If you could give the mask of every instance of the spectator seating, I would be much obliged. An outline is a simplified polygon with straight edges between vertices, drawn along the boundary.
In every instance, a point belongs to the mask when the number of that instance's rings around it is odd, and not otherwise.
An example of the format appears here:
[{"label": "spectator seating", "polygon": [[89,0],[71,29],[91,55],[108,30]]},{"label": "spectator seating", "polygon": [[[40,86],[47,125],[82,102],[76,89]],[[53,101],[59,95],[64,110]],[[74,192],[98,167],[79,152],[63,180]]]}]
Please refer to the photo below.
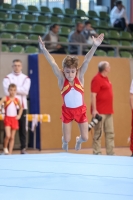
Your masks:
[{"label": "spectator seating", "polygon": [[99,19],[99,17],[95,11],[91,10],[89,10],[88,13],[88,17],[91,19]]},{"label": "spectator seating", "polygon": [[115,56],[115,52],[113,50],[109,50],[107,54],[108,57],[114,57]]},{"label": "spectator seating", "polygon": [[75,10],[76,17],[81,17],[79,18],[83,17],[87,17],[86,13],[82,10],[80,9],[76,9],[78,10]]},{"label": "spectator seating", "polygon": [[51,13],[50,9],[46,6],[41,6],[40,9],[40,14],[46,15],[47,14],[51,14]]},{"label": "spectator seating", "polygon": [[3,3],[2,5],[1,3],[0,10],[5,11],[11,11],[12,9],[12,5],[7,3]]},{"label": "spectator seating", "polygon": [[56,15],[56,16],[60,15],[64,15],[64,14],[62,10],[63,9],[57,8],[59,7],[54,7],[53,10],[52,15]]},{"label": "spectator seating", "polygon": [[25,53],[38,53],[38,48],[31,46],[26,46]]},{"label": "spectator seating", "polygon": [[67,17],[73,17],[71,18],[75,17],[76,17],[76,16],[73,9],[69,8],[66,8],[64,11],[64,15]]},{"label": "spectator seating", "polygon": [[68,36],[71,31],[71,29],[67,27],[61,27],[60,30],[59,35],[68,37]]},{"label": "spectator seating", "polygon": [[2,52],[9,52],[9,47],[6,45],[2,44]]},{"label": "spectator seating", "polygon": [[98,56],[107,56],[106,52],[102,50],[96,50],[95,55]]},{"label": "spectator seating", "polygon": [[12,45],[11,48],[11,52],[18,53],[24,53],[24,48],[20,45]]},{"label": "spectator seating", "polygon": [[110,18],[107,12],[101,11],[99,14],[99,18],[103,20],[109,21],[110,19]]},{"label": "spectator seating", "polygon": [[120,55],[121,57],[132,58],[132,54],[130,52],[126,51],[120,51]]},{"label": "spectator seating", "polygon": [[116,46],[120,45],[118,40],[114,40],[110,39],[112,40],[108,40],[108,43],[111,45],[118,45]]},{"label": "spectator seating", "polygon": [[32,34],[30,34],[29,37],[30,40],[34,40],[38,41],[38,35]]},{"label": "spectator seating", "polygon": [[[18,45],[23,43],[23,49],[25,45],[26,47],[26,43],[20,41],[31,39],[30,40],[38,41],[38,35],[44,35],[49,28],[49,24],[56,23],[60,25],[60,29],[59,33],[60,37],[60,41],[67,42],[68,34],[73,30],[76,23],[79,22],[85,23],[83,22],[88,18],[91,22],[93,28],[96,29],[97,33],[104,33],[105,40],[108,44],[113,45],[125,47],[120,49],[120,56],[126,55],[125,56],[129,55],[133,53],[132,46],[133,37],[131,33],[122,31],[115,28],[110,25],[109,20],[109,15],[105,12],[100,12],[99,15],[94,11],[89,10],[87,14],[81,9],[74,10],[67,8],[63,10],[55,6],[51,11],[47,6],[41,6],[39,10],[36,6],[30,5],[26,7],[20,4],[17,4],[13,6],[7,3],[3,3],[0,7],[0,38],[4,38],[2,50],[6,52],[7,50],[14,51],[14,49],[18,49],[18,46],[10,48],[10,44],[13,43],[12,39],[18,39]],[[114,50],[106,52],[101,50],[97,50],[97,55],[110,56],[114,56]],[[36,46],[37,49],[39,45],[34,43],[32,47]],[[9,46],[5,45],[9,43]],[[131,47],[129,48],[126,47]]]},{"label": "spectator seating", "polygon": [[27,8],[28,13],[32,14],[37,13],[39,13],[39,11],[37,7],[33,5],[29,5]]},{"label": "spectator seating", "polygon": [[20,4],[16,4],[13,9],[13,11],[18,12],[16,13],[26,12],[27,11],[24,5]]}]

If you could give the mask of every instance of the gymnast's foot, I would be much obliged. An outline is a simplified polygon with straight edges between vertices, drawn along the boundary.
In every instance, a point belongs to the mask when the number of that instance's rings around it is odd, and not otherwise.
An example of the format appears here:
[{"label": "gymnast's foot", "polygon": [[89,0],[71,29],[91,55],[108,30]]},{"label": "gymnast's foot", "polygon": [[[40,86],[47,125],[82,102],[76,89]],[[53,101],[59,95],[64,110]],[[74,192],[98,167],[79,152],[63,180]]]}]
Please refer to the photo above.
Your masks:
[{"label": "gymnast's foot", "polygon": [[133,156],[133,152],[131,156],[132,158]]},{"label": "gymnast's foot", "polygon": [[3,148],[3,151],[1,155],[8,155],[9,153],[8,149],[7,148]]},{"label": "gymnast's foot", "polygon": [[68,143],[66,141],[65,143],[62,135],[62,149],[66,151],[67,153],[68,149]]},{"label": "gymnast's foot", "polygon": [[81,142],[79,142],[79,138],[81,137],[76,137],[76,142],[75,149],[76,151],[81,149]]}]

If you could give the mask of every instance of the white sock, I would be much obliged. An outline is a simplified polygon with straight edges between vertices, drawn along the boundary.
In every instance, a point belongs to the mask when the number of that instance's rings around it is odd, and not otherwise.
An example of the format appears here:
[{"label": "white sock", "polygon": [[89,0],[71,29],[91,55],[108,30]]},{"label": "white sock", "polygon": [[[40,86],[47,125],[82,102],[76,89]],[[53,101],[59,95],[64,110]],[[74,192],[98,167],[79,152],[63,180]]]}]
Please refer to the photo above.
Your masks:
[{"label": "white sock", "polygon": [[82,139],[81,134],[78,140],[79,143],[85,142],[86,141]]},{"label": "white sock", "polygon": [[9,152],[7,148],[3,148],[5,154],[8,154]]}]

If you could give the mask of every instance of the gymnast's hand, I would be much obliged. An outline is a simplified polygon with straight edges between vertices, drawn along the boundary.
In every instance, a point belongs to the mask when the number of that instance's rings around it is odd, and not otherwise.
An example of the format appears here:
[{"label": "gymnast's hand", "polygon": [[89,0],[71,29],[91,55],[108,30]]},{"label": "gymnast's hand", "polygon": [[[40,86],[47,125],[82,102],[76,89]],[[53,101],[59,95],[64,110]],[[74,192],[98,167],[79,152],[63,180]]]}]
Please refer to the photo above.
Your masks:
[{"label": "gymnast's hand", "polygon": [[39,35],[38,39],[39,45],[41,50],[43,50],[45,46],[44,42],[43,42],[41,37]]},{"label": "gymnast's hand", "polygon": [[103,33],[101,34],[96,38],[93,36],[92,35],[93,43],[94,45],[98,47],[102,42],[104,38],[104,34]]}]

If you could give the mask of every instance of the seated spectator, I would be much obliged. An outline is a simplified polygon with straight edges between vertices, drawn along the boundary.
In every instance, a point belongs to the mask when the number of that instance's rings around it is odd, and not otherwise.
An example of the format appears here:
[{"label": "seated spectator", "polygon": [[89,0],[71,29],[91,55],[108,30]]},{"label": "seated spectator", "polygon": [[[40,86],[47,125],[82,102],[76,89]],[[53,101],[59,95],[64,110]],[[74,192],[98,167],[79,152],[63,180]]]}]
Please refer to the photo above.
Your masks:
[{"label": "seated spectator", "polygon": [[91,22],[87,20],[86,22],[85,20],[85,25],[83,30],[82,33],[84,36],[88,44],[91,45],[93,44],[93,41],[92,36],[97,37],[98,37],[98,35],[94,29],[92,28],[91,23]]},{"label": "seated spectator", "polygon": [[66,54],[66,52],[64,48],[59,44],[55,43],[51,43],[53,42],[59,42],[59,35],[58,37],[59,28],[60,28],[58,24],[53,24],[50,28],[49,32],[42,37],[42,41],[46,42],[44,41],[50,42],[50,43],[46,43],[45,45],[47,49],[50,53],[61,54]]},{"label": "seated spectator", "polygon": [[[94,29],[92,28],[91,23],[88,19],[87,21],[85,21],[84,29],[83,29],[82,33],[84,36],[86,40],[87,44],[91,45],[92,46],[93,45],[93,41],[92,36],[97,37],[98,37],[98,35]],[[107,52],[107,51],[112,50],[114,49],[110,47],[105,47],[99,46],[97,49],[103,50]],[[107,45],[109,45],[107,42],[103,41],[102,44]]]},{"label": "seated spectator", "polygon": [[[82,33],[84,26],[81,22],[78,22],[76,26],[76,30],[71,32],[69,35],[68,40],[70,43],[82,43],[87,44],[86,40],[83,34]],[[79,50],[80,46],[78,45],[69,45],[69,53],[72,54],[78,54],[79,52]],[[85,46],[83,46],[82,50],[82,54],[85,55],[86,55],[87,51],[87,47]]]},{"label": "seated spectator", "polygon": [[127,30],[125,29],[132,31],[133,31],[133,24],[129,24],[128,19],[126,14],[126,10],[123,4],[122,5],[122,1],[116,1],[114,8],[112,9],[110,15],[111,23],[114,27],[121,28],[123,30]]}]

